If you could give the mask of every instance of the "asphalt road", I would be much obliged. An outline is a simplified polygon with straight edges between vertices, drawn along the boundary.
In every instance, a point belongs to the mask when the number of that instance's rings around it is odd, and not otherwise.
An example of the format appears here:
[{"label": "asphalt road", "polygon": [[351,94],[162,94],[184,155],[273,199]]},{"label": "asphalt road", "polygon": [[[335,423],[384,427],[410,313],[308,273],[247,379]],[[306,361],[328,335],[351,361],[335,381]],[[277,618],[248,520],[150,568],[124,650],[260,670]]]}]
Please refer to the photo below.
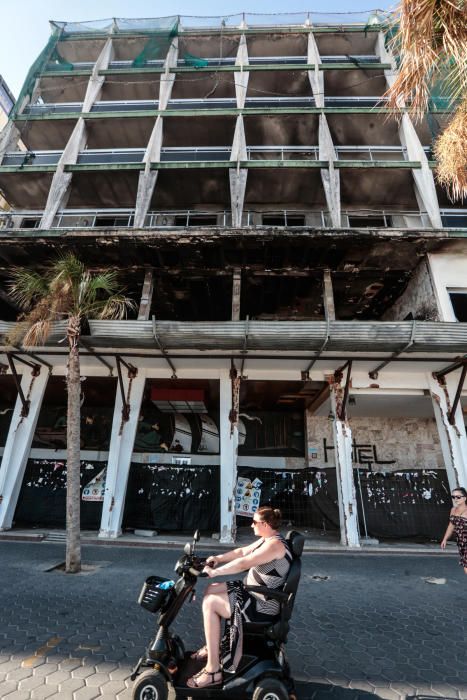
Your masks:
[{"label": "asphalt road", "polygon": [[[303,572],[287,648],[300,700],[384,698],[397,700],[418,697],[467,698],[467,577],[453,556],[356,554],[304,554]],[[91,700],[95,698],[131,699],[129,673],[153,632],[154,618],[135,603],[144,578],[152,574],[171,576],[179,552],[174,549],[147,549],[132,547],[84,546],[82,559],[92,570],[75,576],[47,570],[64,560],[63,544],[0,542],[0,698],[15,700],[54,698],[62,700]],[[205,582],[200,581],[197,601],[185,607],[175,627],[188,648],[197,648],[202,640],[200,603]],[[443,584],[426,583],[426,576],[447,580]]]}]

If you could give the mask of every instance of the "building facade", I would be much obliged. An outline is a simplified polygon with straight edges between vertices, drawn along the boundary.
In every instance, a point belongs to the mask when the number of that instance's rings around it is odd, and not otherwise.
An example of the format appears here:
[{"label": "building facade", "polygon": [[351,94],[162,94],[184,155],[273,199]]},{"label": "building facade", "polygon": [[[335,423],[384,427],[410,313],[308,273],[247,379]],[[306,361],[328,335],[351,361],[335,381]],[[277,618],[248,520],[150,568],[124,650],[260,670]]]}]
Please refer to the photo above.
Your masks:
[{"label": "building facade", "polygon": [[[464,380],[467,370],[467,211],[451,202],[433,177],[432,142],[450,116],[442,99],[433,100],[427,117],[419,124],[386,108],[384,94],[397,72],[385,17],[351,15],[337,18],[312,14],[279,17],[174,18],[52,24],[51,40],[33,65],[0,140],[0,187],[10,206],[0,229],[0,333],[7,334],[18,314],[6,291],[11,265],[38,266],[71,249],[94,270],[116,268],[139,309],[135,317],[120,322],[91,320],[83,332],[82,467],[83,523],[104,537],[116,537],[125,529],[185,530],[199,525],[229,543],[260,500],[280,505],[290,522],[309,529],[335,530],[344,545],[357,548],[366,537],[440,537],[449,508],[449,488],[467,484],[466,395]],[[19,524],[60,527],[64,524],[66,352],[58,326],[47,346],[33,349],[2,346],[1,406],[0,529]]]}]

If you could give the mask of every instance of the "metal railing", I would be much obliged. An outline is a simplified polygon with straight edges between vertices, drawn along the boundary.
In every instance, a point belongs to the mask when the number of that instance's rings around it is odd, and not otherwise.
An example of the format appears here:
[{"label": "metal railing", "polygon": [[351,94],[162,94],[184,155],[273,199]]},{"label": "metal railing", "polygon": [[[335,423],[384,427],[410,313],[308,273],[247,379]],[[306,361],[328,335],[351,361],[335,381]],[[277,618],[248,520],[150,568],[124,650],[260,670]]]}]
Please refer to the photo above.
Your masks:
[{"label": "metal railing", "polygon": [[375,107],[387,101],[387,98],[380,96],[334,96],[326,97],[324,99],[325,107]]},{"label": "metal railing", "polygon": [[250,56],[247,62],[251,65],[283,64],[307,64],[307,56],[272,56],[262,56],[256,57]]},{"label": "metal railing", "polygon": [[431,224],[428,215],[424,212],[404,210],[364,209],[357,209],[353,210],[343,210],[341,213],[341,226],[352,228],[415,228],[420,227],[427,228],[431,228]]},{"label": "metal railing", "polygon": [[247,146],[247,160],[278,160],[282,161],[287,160],[318,160],[319,150],[319,146],[305,146]]},{"label": "metal railing", "polygon": [[32,151],[18,151],[16,152],[7,152],[4,156],[1,162],[1,166],[13,166],[22,167],[44,165],[53,165],[57,164],[63,151],[40,151],[36,152]]},{"label": "metal railing", "polygon": [[158,110],[159,106],[159,100],[120,100],[118,101],[100,101],[95,103],[91,108],[91,112],[116,112],[121,111],[125,112],[130,111],[142,111],[149,110],[151,111]]},{"label": "metal railing", "polygon": [[449,228],[467,228],[467,209],[440,209],[441,219],[444,227]]},{"label": "metal railing", "polygon": [[363,145],[361,146],[336,146],[335,150],[339,160],[363,160],[370,161],[387,160],[398,161],[407,160],[407,152],[405,148],[401,146],[383,146]]},{"label": "metal railing", "polygon": [[381,59],[375,55],[347,55],[321,55],[321,62],[326,64],[331,63],[369,63],[376,64],[381,63]]},{"label": "metal railing", "polygon": [[133,148],[129,149],[87,149],[79,153],[77,161],[78,164],[98,164],[121,163],[141,163],[144,157],[145,149]]},{"label": "metal railing", "polygon": [[[341,213],[341,227],[349,228],[432,228],[428,216],[425,212],[408,210],[366,209],[346,210]],[[241,226],[274,226],[332,228],[333,224],[329,211],[317,209],[312,210],[278,208],[269,210],[253,209],[244,209]],[[152,210],[147,213],[144,228],[179,228],[201,226],[227,227],[232,225],[231,211],[227,209],[211,210],[178,209],[180,210]],[[125,228],[133,226],[135,209],[116,208],[108,209],[67,209],[58,212],[53,223],[53,228]],[[35,228],[39,226],[43,211],[11,211],[0,214],[0,229]],[[467,209],[441,209],[441,215],[444,227],[457,228],[467,228]]]},{"label": "metal railing", "polygon": [[191,162],[214,161],[226,161],[230,160],[232,147],[225,146],[223,147],[190,147],[186,148],[180,147],[169,147],[161,149],[160,158],[160,162],[176,162],[187,161]]},{"label": "metal railing", "polygon": [[58,113],[79,113],[82,109],[82,102],[63,102],[59,103],[38,103],[26,106],[23,111],[23,114],[40,115]]}]

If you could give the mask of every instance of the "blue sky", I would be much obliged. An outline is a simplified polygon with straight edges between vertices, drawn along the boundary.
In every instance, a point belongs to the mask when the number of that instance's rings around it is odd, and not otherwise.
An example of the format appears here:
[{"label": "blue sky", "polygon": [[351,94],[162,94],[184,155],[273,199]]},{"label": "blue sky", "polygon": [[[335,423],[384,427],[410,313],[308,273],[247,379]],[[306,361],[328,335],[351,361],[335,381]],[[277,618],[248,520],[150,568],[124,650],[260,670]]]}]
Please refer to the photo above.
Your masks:
[{"label": "blue sky", "polygon": [[19,93],[28,69],[45,44],[50,34],[48,20],[74,21],[100,19],[110,17],[155,17],[175,14],[205,16],[234,14],[243,11],[257,13],[299,12],[304,11],[327,12],[367,11],[379,7],[386,10],[395,4],[386,0],[358,0],[354,3],[347,0],[258,0],[226,0],[222,3],[217,0],[201,0],[197,2],[190,0],[184,0],[171,4],[148,0],[23,0],[0,0],[2,8],[2,20],[0,24],[0,71],[15,96]]}]

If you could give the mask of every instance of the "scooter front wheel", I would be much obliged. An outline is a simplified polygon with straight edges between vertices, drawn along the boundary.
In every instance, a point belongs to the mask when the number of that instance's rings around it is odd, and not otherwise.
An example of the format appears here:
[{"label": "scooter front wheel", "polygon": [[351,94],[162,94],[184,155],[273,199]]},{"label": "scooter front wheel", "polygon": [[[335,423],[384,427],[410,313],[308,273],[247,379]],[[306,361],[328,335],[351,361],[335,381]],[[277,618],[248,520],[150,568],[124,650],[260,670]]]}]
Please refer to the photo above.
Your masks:
[{"label": "scooter front wheel", "polygon": [[289,694],[284,684],[276,678],[264,678],[258,682],[253,695],[253,700],[289,700]]},{"label": "scooter front wheel", "polygon": [[167,700],[168,696],[168,688],[166,679],[160,672],[149,670],[141,674],[137,679],[134,685],[132,696],[133,700]]}]

